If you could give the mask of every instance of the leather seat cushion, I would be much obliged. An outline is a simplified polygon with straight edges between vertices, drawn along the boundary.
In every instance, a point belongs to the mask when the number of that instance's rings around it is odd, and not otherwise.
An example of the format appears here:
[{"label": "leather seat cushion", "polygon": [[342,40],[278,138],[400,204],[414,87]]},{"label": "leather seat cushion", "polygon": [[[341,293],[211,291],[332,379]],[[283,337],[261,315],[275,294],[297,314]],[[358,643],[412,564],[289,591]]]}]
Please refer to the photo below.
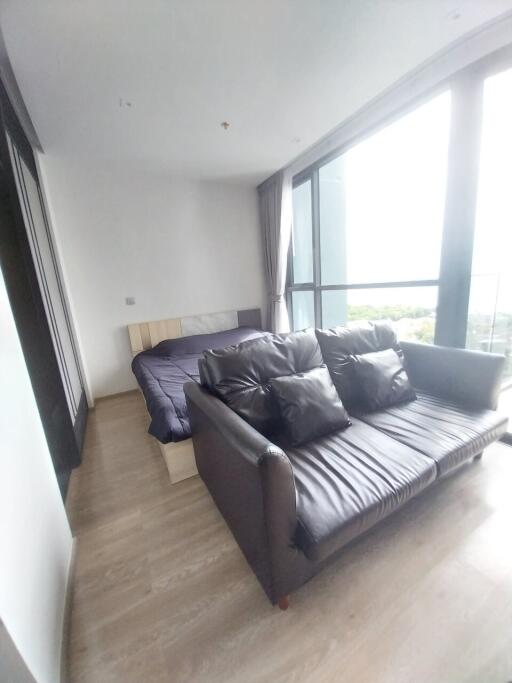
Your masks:
[{"label": "leather seat cushion", "polygon": [[393,439],[354,417],[352,426],[311,442],[301,447],[286,449],[293,471],[297,494],[297,515],[299,520],[295,541],[310,560],[321,561],[392,512],[435,480],[436,468],[433,460]]},{"label": "leather seat cushion", "polygon": [[463,408],[445,400],[425,394],[418,394],[417,400],[387,408],[381,411],[357,415],[361,420],[396,440],[426,455],[435,461],[440,477],[465,461],[480,453],[491,443],[502,436],[506,432],[507,418],[494,411],[483,409]]}]

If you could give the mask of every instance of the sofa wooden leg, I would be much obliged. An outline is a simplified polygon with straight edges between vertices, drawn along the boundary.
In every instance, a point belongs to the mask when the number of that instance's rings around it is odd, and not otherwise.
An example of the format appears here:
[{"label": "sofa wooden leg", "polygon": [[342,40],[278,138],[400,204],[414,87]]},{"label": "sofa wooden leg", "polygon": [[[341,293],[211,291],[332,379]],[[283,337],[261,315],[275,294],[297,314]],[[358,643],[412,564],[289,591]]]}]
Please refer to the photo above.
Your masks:
[{"label": "sofa wooden leg", "polygon": [[279,608],[284,611],[288,609],[289,605],[289,598],[290,597],[286,596],[279,599],[278,604]]},{"label": "sofa wooden leg", "polygon": [[477,454],[473,459],[474,461],[478,461],[482,459],[483,453],[482,451],[481,453]]}]

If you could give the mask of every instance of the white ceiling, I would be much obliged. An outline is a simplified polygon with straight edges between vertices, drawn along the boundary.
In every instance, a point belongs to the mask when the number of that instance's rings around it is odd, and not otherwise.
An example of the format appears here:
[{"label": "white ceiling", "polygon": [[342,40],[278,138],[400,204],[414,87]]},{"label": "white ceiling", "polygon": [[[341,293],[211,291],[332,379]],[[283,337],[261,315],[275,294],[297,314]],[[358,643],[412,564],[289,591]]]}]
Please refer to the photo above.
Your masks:
[{"label": "white ceiling", "polygon": [[[512,9],[512,0],[1,0],[0,20],[7,49],[18,83],[43,147],[50,154],[86,158],[95,163],[132,165],[155,173],[258,182],[283,166],[384,89],[426,59],[476,27]],[[227,132],[219,124],[227,119],[231,125]]]}]

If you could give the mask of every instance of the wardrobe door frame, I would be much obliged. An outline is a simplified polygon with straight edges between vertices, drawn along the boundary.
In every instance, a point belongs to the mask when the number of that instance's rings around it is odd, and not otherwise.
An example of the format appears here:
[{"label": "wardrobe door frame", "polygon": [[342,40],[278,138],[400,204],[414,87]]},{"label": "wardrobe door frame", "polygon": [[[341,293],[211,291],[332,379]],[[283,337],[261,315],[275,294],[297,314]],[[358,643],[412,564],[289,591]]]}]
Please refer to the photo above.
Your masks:
[{"label": "wardrobe door frame", "polygon": [[82,390],[74,423],[69,409],[67,397],[33,258],[16,183],[15,170],[12,164],[6,130],[40,189],[40,184],[32,148],[20,125],[3,86],[0,81],[0,112],[2,125],[0,132],[0,260],[8,294],[46,437],[63,497],[65,497],[71,470],[80,464],[87,412],[87,403],[82,380]]}]

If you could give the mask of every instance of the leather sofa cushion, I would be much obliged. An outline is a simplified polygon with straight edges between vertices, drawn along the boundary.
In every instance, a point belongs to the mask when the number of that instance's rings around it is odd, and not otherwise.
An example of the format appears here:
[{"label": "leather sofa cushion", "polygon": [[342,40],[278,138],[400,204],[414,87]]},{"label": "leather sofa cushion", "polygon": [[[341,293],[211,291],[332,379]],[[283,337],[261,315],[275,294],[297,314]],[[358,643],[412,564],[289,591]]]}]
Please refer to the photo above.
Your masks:
[{"label": "leather sofa cushion", "polygon": [[357,383],[354,379],[353,364],[351,360],[351,356],[381,351],[387,349],[394,349],[400,356],[402,353],[394,329],[386,322],[367,322],[356,325],[336,327],[328,330],[315,330],[324,361],[328,367],[335,386],[344,405],[349,410],[361,403],[362,398],[358,389]]},{"label": "leather sofa cushion", "polygon": [[376,412],[358,414],[359,418],[383,433],[427,456],[436,463],[440,477],[460,464],[476,455],[506,432],[507,418],[494,411],[483,409],[462,408],[448,401],[424,394],[418,394],[417,400]]},{"label": "leather sofa cushion", "polygon": [[270,379],[270,385],[272,394],[277,402],[281,419],[281,425],[290,444],[296,446],[318,437],[349,426],[351,422],[331,380],[327,367],[323,365],[306,372]]},{"label": "leather sofa cushion", "polygon": [[297,515],[299,520],[295,541],[310,560],[321,561],[392,512],[434,481],[436,477],[436,468],[433,460],[393,439],[356,418],[352,418],[352,426],[345,430],[334,433],[297,448],[285,449],[292,466],[297,494]]},{"label": "leather sofa cushion", "polygon": [[415,399],[416,395],[410,383],[401,358],[393,348],[351,357],[353,363],[354,379],[358,384],[363,406],[372,412],[398,403]]},{"label": "leather sofa cushion", "polygon": [[313,330],[304,330],[281,335],[273,335],[245,342],[219,350],[206,351],[203,356],[202,378],[208,388],[219,397],[233,410],[263,434],[268,435],[276,433],[279,427],[279,412],[276,402],[271,395],[269,381],[272,378],[308,371],[323,364],[319,346]]}]

